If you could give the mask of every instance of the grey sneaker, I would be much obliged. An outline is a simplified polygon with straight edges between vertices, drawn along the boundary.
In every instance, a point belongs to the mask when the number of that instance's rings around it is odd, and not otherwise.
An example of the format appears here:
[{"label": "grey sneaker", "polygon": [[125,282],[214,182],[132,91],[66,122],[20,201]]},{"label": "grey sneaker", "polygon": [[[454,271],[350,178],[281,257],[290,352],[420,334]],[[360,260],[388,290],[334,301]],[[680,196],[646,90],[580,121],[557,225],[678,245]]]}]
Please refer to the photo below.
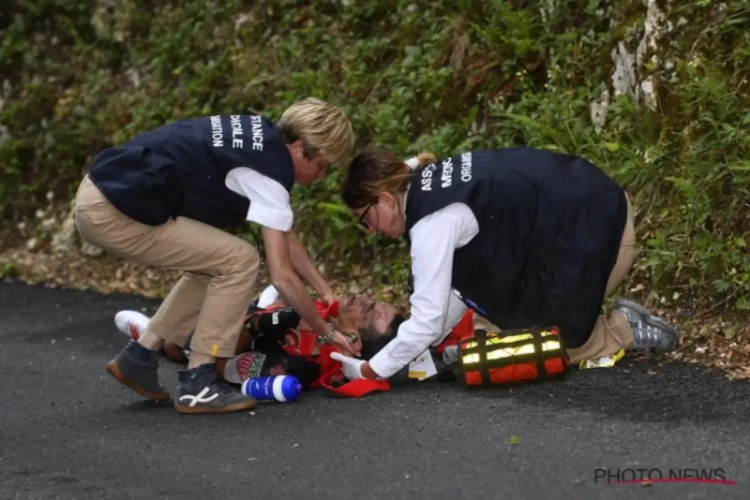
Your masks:
[{"label": "grey sneaker", "polygon": [[634,348],[639,349],[644,349],[655,348],[665,350],[674,350],[680,342],[679,333],[671,326],[661,319],[651,314],[649,310],[634,301],[618,297],[615,306],[617,310],[624,314],[630,323],[634,339]]},{"label": "grey sneaker", "polygon": [[204,413],[225,413],[249,410],[256,406],[256,401],[253,397],[242,394],[239,390],[225,381],[218,378],[215,372],[215,363],[201,365],[196,368],[178,371],[179,384],[175,392],[174,404],[176,411],[183,414]]},{"label": "grey sneaker", "polygon": [[123,384],[146,398],[159,401],[170,399],[170,394],[158,381],[158,364],[161,354],[158,350],[150,350],[140,345],[135,340],[130,340],[124,349],[112,360],[106,366],[107,372]]}]

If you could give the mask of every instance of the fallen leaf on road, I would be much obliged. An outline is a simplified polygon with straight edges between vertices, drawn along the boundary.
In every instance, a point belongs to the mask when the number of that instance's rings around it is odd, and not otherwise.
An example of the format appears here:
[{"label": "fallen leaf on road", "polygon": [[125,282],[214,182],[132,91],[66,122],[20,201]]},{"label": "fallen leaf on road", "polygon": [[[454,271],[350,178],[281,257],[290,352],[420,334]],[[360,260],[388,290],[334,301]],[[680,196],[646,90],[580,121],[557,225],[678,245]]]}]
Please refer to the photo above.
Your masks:
[{"label": "fallen leaf on road", "polygon": [[520,444],[520,437],[513,435],[515,436],[511,436],[509,443],[509,445],[516,445]]}]

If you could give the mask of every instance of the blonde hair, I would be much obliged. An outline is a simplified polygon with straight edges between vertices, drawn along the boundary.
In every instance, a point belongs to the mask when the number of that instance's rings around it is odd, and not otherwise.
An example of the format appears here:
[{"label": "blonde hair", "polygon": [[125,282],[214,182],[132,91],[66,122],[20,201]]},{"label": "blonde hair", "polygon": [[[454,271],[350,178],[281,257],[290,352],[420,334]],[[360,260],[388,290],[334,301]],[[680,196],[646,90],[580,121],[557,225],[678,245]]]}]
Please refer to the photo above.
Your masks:
[{"label": "blonde hair", "polygon": [[355,143],[355,136],[352,125],[343,111],[336,106],[316,98],[311,97],[295,103],[285,110],[277,125],[280,135],[287,144],[302,140],[304,156],[308,159],[322,157],[331,165],[342,165],[351,154]]},{"label": "blonde hair", "polygon": [[434,154],[428,152],[419,154],[415,157],[405,161],[387,150],[376,148],[372,148],[364,151],[355,157],[349,167],[346,178],[342,186],[341,196],[344,203],[351,209],[361,208],[367,205],[377,202],[380,193],[385,192],[393,194],[399,194],[404,192],[415,171],[424,165],[438,161]]}]

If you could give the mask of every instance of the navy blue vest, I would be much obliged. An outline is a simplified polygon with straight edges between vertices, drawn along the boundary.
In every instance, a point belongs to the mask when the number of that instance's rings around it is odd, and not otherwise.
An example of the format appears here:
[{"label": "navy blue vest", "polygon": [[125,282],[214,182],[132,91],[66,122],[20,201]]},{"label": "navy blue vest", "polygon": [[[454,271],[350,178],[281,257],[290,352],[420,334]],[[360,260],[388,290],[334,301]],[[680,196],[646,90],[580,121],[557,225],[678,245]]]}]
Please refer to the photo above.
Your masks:
[{"label": "navy blue vest", "polygon": [[178,121],[141,134],[124,145],[106,149],[95,158],[89,170],[89,176],[110,202],[124,214],[142,223],[153,226],[165,223],[168,219],[183,216],[220,228],[235,226],[246,220],[250,202],[247,198],[228,189],[225,184],[227,173],[235,167],[247,167],[277,181],[289,192],[295,183],[292,158],[274,123],[265,117],[240,115],[222,115]]},{"label": "navy blue vest", "polygon": [[452,285],[468,306],[501,328],[506,329],[555,324],[560,328],[567,347],[579,347],[589,338],[602,307],[608,278],[616,262],[627,215],[627,202],[624,190],[592,163],[578,157],[528,148],[513,148],[460,154],[423,167],[415,172],[406,201],[406,226],[407,232],[422,218],[452,203],[462,202],[470,207],[478,221],[479,233],[471,242],[455,251]]}]

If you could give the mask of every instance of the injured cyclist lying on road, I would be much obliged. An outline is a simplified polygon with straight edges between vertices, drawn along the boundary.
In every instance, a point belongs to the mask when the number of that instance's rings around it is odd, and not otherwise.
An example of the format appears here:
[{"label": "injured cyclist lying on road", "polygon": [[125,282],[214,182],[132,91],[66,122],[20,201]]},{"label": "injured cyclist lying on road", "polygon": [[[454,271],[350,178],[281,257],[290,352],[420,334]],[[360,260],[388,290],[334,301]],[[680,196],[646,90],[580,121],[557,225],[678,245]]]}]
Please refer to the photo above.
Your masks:
[{"label": "injured cyclist lying on road", "polygon": [[[330,388],[338,363],[328,357],[331,347],[316,344],[314,332],[301,320],[299,315],[281,299],[273,287],[268,287],[249,309],[243,323],[234,358],[217,360],[217,375],[231,383],[239,384],[252,377],[287,374],[297,377],[305,390],[322,386]],[[393,305],[372,299],[367,293],[344,298],[328,306],[323,301],[314,301],[324,319],[335,322],[338,329],[347,336],[355,349],[360,350],[362,359],[369,359],[395,337],[399,326],[405,319]],[[115,322],[119,330],[136,340],[146,328],[149,318],[140,312],[126,310],[116,313]],[[473,315],[470,310],[445,342],[432,351],[439,355],[459,336],[473,331]],[[187,363],[191,350],[166,342],[163,347],[164,356],[177,363]],[[395,376],[390,378],[390,382],[402,382],[408,379],[408,366]],[[335,380],[341,385],[344,380]]]}]

